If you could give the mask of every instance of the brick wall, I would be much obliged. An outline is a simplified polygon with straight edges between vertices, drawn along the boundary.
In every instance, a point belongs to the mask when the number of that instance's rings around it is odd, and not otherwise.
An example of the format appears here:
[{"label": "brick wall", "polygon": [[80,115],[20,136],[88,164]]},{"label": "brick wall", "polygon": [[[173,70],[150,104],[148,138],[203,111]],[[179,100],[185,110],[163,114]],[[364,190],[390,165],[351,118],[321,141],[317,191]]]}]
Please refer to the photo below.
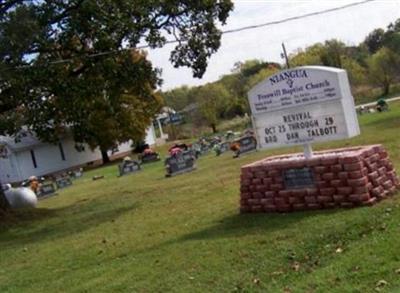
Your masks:
[{"label": "brick wall", "polygon": [[[396,189],[400,188],[400,183],[393,166],[385,149],[380,145],[365,146],[332,150],[321,152],[316,152],[311,159],[305,159],[302,154],[298,154],[270,157],[241,167],[240,206],[240,212],[286,212],[341,207],[352,207],[366,205],[371,205],[395,193]],[[310,186],[297,188],[289,188],[285,186],[284,173],[288,170],[294,170],[308,167],[314,181]]]}]

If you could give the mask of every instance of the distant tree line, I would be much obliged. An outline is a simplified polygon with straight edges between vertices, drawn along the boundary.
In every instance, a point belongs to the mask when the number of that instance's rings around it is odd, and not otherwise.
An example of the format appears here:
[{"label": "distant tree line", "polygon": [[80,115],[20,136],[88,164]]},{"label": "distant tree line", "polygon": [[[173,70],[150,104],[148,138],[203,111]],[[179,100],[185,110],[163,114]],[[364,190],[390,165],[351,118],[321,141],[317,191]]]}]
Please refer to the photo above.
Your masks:
[{"label": "distant tree line", "polygon": [[[376,87],[381,88],[381,95],[385,96],[391,93],[391,86],[400,82],[400,19],[389,25],[386,29],[375,29],[357,46],[348,46],[339,40],[334,39],[312,45],[304,49],[299,49],[289,56],[290,66],[319,65],[343,68],[347,71],[352,88],[353,94],[361,96],[368,93]],[[218,81],[201,86],[194,87],[182,86],[162,93],[165,103],[176,110],[184,110],[186,106],[195,104],[197,109],[190,117],[195,125],[207,125],[216,133],[218,121],[222,119],[230,119],[238,115],[249,113],[249,108],[247,100],[247,91],[256,84],[277,71],[282,69],[283,65],[277,63],[258,60],[250,60],[248,61],[235,63],[231,73],[221,77]]]}]

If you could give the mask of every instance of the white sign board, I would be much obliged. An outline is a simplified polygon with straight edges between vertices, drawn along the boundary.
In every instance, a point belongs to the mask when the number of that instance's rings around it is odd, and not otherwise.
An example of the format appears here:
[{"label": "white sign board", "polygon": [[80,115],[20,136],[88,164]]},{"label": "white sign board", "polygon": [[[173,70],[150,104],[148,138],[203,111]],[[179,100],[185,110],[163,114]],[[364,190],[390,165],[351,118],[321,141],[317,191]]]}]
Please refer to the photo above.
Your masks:
[{"label": "white sign board", "polygon": [[248,97],[253,117],[253,123],[257,135],[259,147],[264,148],[274,148],[284,146],[304,144],[348,138],[358,135],[360,132],[353,98],[351,94],[347,75],[345,70],[336,68],[317,66],[305,66],[282,71],[267,78],[249,91]]}]

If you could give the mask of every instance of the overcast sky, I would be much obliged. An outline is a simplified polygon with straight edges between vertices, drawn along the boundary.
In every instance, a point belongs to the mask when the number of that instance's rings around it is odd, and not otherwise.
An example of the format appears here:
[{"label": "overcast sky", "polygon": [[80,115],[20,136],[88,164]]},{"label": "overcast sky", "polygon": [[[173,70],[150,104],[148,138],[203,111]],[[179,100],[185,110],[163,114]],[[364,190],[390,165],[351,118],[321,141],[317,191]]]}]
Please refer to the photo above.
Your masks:
[{"label": "overcast sky", "polygon": [[[162,69],[162,77],[164,81],[162,89],[166,90],[183,85],[199,85],[214,81],[223,75],[229,73],[235,62],[253,59],[260,59],[282,63],[281,54],[282,50],[281,43],[285,43],[288,54],[295,52],[299,48],[304,48],[315,43],[334,38],[338,39],[349,45],[358,45],[370,31],[376,28],[386,28],[388,24],[400,18],[400,0],[378,0],[337,11],[278,24],[230,34],[223,35],[220,49],[209,61],[207,70],[202,79],[193,78],[191,70],[184,68],[174,69],[169,62],[169,55],[174,45],[168,45],[163,48],[150,51],[148,56],[154,65]],[[246,26],[260,24],[341,6],[351,3],[360,2],[360,0],[312,1],[281,1],[273,0],[254,1],[239,0],[234,2],[235,7],[222,30],[234,29]]]}]

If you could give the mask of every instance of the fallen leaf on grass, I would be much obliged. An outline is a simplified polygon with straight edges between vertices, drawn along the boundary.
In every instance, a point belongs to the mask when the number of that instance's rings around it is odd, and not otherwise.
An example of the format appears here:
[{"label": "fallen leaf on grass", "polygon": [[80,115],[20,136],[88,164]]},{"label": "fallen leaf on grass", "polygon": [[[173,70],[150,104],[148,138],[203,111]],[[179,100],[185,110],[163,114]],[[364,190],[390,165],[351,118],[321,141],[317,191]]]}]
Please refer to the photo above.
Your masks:
[{"label": "fallen leaf on grass", "polygon": [[292,292],[290,288],[289,287],[285,287],[283,291],[285,293],[291,293]]},{"label": "fallen leaf on grass", "polygon": [[387,285],[388,285],[388,282],[384,280],[380,280],[376,283],[376,287],[375,289],[376,291],[380,291],[381,289]]},{"label": "fallen leaf on grass", "polygon": [[300,264],[298,262],[294,262],[291,267],[292,267],[293,270],[297,272],[297,270],[298,272],[300,268]]},{"label": "fallen leaf on grass", "polygon": [[355,266],[352,270],[354,272],[356,272],[360,270],[360,267],[359,266]]},{"label": "fallen leaf on grass", "polygon": [[233,291],[235,292],[238,291],[243,291],[243,289],[241,285],[237,285],[237,287],[236,285]]},{"label": "fallen leaf on grass", "polygon": [[281,275],[285,272],[281,271],[275,271],[269,274],[272,276],[276,276]]},{"label": "fallen leaf on grass", "polygon": [[338,247],[335,252],[338,253],[342,253],[343,251],[343,249],[339,247]]}]

